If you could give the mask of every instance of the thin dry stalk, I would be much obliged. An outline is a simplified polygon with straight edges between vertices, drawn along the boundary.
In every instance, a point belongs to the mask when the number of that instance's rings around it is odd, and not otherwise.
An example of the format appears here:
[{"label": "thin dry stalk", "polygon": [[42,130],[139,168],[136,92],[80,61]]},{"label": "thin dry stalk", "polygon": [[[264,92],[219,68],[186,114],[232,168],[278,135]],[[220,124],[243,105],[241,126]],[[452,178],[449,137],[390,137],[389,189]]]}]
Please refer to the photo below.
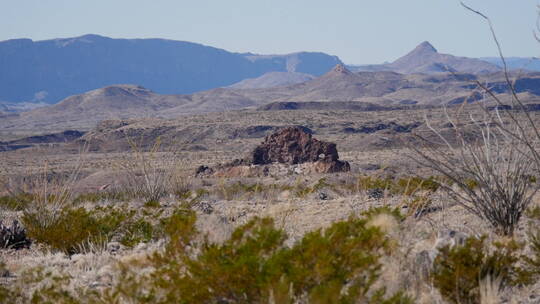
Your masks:
[{"label": "thin dry stalk", "polygon": [[479,284],[480,298],[480,304],[500,304],[501,302],[500,292],[500,288],[502,284],[502,281],[500,277],[493,278],[489,275],[484,278],[485,279],[480,280]]},{"label": "thin dry stalk", "polygon": [[125,157],[122,163],[122,168],[127,174],[127,186],[132,195],[138,198],[142,198],[148,202],[157,202],[166,195],[171,186],[171,182],[176,181],[174,177],[178,169],[178,154],[174,152],[163,152],[161,148],[161,140],[158,138],[148,152],[143,151],[142,142],[137,142],[128,137],[127,140],[131,147],[131,154]]},{"label": "thin dry stalk", "polygon": [[57,176],[49,166],[47,159],[38,171],[29,175],[24,183],[18,189],[31,194],[33,199],[31,203],[26,205],[23,211],[24,216],[32,219],[36,224],[43,228],[48,227],[56,222],[62,211],[73,202],[75,185],[79,179],[84,162],[86,147],[82,147],[84,148],[79,152],[79,156],[73,167],[64,174]]}]

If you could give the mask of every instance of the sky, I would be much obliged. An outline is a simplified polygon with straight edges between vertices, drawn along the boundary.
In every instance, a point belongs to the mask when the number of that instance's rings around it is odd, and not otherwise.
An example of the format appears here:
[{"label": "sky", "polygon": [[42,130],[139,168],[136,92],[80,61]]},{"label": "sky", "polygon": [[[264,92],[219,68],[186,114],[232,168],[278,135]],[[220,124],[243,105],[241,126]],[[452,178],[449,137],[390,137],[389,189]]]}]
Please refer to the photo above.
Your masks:
[{"label": "sky", "polygon": [[[380,63],[397,59],[423,41],[429,41],[442,53],[472,57],[496,56],[497,52],[486,22],[478,16],[464,9],[457,0],[228,0],[0,0],[0,40],[23,38],[38,40],[73,37],[91,33],[116,38],[162,38],[195,42],[235,52],[249,52],[263,54],[282,54],[300,51],[318,51],[339,56],[341,60],[349,64]],[[538,0],[464,0],[466,4],[482,12],[491,18],[505,56],[540,57],[540,44],[534,39],[533,32],[536,27]]]}]

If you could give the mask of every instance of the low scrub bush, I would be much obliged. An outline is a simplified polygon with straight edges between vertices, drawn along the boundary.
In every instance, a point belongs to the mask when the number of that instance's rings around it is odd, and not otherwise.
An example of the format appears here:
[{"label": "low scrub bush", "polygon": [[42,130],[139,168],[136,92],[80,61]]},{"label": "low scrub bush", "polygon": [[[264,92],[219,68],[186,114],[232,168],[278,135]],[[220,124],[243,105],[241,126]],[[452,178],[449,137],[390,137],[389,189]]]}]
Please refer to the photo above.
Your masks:
[{"label": "low scrub bush", "polygon": [[525,267],[529,272],[531,280],[538,280],[540,277],[540,229],[536,228],[537,229],[532,229],[528,232],[528,236],[529,244],[531,251],[531,253],[522,257],[525,263]]},{"label": "low scrub bush", "polygon": [[485,237],[477,238],[472,237],[467,239],[463,246],[456,246],[452,247],[448,246],[441,248],[439,254],[435,260],[432,276],[434,286],[438,289],[443,297],[448,301],[452,303],[480,303],[480,282],[487,278],[497,279],[500,283],[497,287],[500,291],[507,286],[511,286],[531,283],[531,277],[529,272],[518,266],[520,259],[519,252],[522,246],[513,240],[505,243],[494,243],[491,251],[485,243]]},{"label": "low scrub bush", "polygon": [[[136,266],[128,264],[119,265],[119,280],[112,286],[99,291],[86,288],[69,288],[71,278],[61,273],[56,274],[37,268],[19,277],[21,286],[32,286],[32,292],[28,293],[14,287],[0,288],[0,300],[39,303],[340,303],[405,304],[414,302],[401,291],[388,296],[385,288],[375,288],[381,269],[381,258],[390,250],[387,236],[377,228],[366,225],[366,219],[352,218],[309,233],[291,247],[285,245],[288,236],[281,230],[276,229],[272,220],[267,218],[256,218],[237,228],[228,240],[220,244],[211,243],[196,230],[196,214],[188,209],[179,209],[170,217],[161,221],[160,228],[167,239],[166,248],[150,257],[152,272],[140,275]],[[80,209],[65,211],[76,215],[76,219],[102,227],[102,222],[88,219],[95,216]],[[134,229],[148,232],[149,224],[136,220]],[[387,212],[381,209],[371,214]]]},{"label": "low scrub bush", "polygon": [[22,218],[22,222],[27,231],[29,237],[37,242],[45,244],[56,250],[62,251],[69,254],[78,253],[85,243],[104,238],[109,239],[112,235],[130,215],[123,212],[111,210],[105,213],[100,213],[97,211],[88,211],[83,208],[64,208],[54,220],[46,225],[41,225],[40,221],[36,220],[36,215],[31,213],[25,213]]},{"label": "low scrub bush", "polygon": [[23,192],[14,195],[4,196],[0,196],[0,207],[11,210],[18,211],[24,210],[34,199],[34,196],[31,194]]},{"label": "low scrub bush", "polygon": [[540,206],[529,207],[525,212],[525,215],[531,219],[536,220],[540,220]]},{"label": "low scrub bush", "polygon": [[355,218],[336,223],[324,230],[317,230],[307,234],[291,248],[284,245],[287,237],[283,230],[276,229],[272,220],[267,218],[256,218],[236,229],[228,240],[221,244],[209,243],[195,228],[195,212],[180,209],[162,224],[169,241],[164,252],[155,254],[152,261],[155,272],[148,276],[136,278],[135,272],[129,272],[129,264],[125,268],[126,273],[116,287],[107,290],[104,294],[108,301],[146,303],[292,303],[300,302],[317,303],[413,303],[401,292],[387,298],[385,288],[375,289],[374,285],[379,277],[381,268],[380,258],[388,251],[388,240],[377,227],[366,227],[366,220]]},{"label": "low scrub bush", "polygon": [[149,222],[141,218],[135,221],[131,221],[124,225],[123,235],[120,241],[121,244],[127,247],[132,247],[142,242],[148,242],[152,240],[155,236],[156,232],[156,228]]}]

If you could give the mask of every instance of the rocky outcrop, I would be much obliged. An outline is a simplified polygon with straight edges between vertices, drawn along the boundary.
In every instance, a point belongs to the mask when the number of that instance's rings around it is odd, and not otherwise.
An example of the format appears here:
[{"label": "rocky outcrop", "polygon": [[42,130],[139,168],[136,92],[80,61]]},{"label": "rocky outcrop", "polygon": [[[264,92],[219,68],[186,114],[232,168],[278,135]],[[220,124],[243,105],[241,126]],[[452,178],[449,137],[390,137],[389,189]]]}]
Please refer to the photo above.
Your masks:
[{"label": "rocky outcrop", "polygon": [[196,175],[233,176],[267,175],[272,171],[281,171],[281,166],[295,167],[293,171],[298,174],[347,172],[351,170],[348,162],[339,160],[339,157],[335,143],[320,141],[313,138],[311,129],[300,126],[293,126],[284,128],[266,137],[264,141],[258,146],[244,159],[237,159],[225,165],[218,165],[214,168],[210,168],[206,166],[201,166],[196,170]]},{"label": "rocky outcrop", "polygon": [[275,163],[283,163],[292,165],[310,162],[314,163],[314,171],[322,173],[341,172],[350,171],[350,165],[346,162],[340,161],[335,143],[320,141],[316,139],[302,127],[287,127],[266,137],[263,143],[254,149],[250,160],[253,164],[260,165]]},{"label": "rocky outcrop", "polygon": [[312,138],[312,135],[298,127],[289,127],[281,130],[266,137],[262,144],[255,148],[251,156],[253,164],[286,163],[292,165],[307,162],[314,162],[323,159],[329,161],[338,160],[336,145],[331,143],[322,142]]}]

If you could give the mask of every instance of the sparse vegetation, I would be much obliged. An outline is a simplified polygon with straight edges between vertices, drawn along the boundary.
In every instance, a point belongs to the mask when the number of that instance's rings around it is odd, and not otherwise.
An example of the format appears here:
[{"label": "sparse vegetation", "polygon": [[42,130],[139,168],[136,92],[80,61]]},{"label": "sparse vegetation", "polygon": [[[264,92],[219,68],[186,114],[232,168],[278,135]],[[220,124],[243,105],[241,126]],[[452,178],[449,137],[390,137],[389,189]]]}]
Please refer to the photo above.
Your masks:
[{"label": "sparse vegetation", "polygon": [[184,194],[186,189],[182,181],[177,177],[178,163],[176,152],[167,151],[167,152],[162,151],[161,139],[157,138],[152,146],[146,151],[143,144],[143,136],[138,142],[128,136],[126,138],[131,148],[132,153],[127,155],[122,162],[122,168],[127,174],[127,189],[131,194],[132,197],[140,198],[152,205],[159,203],[160,199],[165,196],[168,192]]},{"label": "sparse vegetation", "polygon": [[104,293],[117,301],[164,303],[183,303],[227,301],[237,303],[248,303],[274,301],[281,303],[293,303],[300,300],[312,303],[351,303],[359,301],[374,303],[413,303],[402,291],[386,298],[385,288],[372,290],[381,270],[380,257],[389,249],[384,235],[375,227],[367,228],[364,220],[352,218],[335,224],[324,230],[315,231],[308,234],[291,248],[284,246],[287,234],[275,228],[271,219],[256,218],[237,228],[223,244],[214,244],[202,239],[194,226],[196,218],[193,212],[186,210],[179,210],[164,223],[169,242],[164,252],[156,254],[152,259],[155,272],[149,276],[136,278],[134,271],[122,277],[118,285]]},{"label": "sparse vegetation", "polygon": [[497,291],[503,290],[507,286],[531,283],[530,274],[518,266],[520,258],[519,252],[521,245],[512,240],[505,243],[493,243],[494,249],[491,249],[487,246],[485,237],[477,238],[471,237],[466,240],[465,245],[450,247],[448,245],[440,249],[440,252],[434,262],[433,273],[433,284],[440,291],[442,296],[452,303],[480,303],[480,283],[484,280],[489,278],[494,279],[498,282]]},{"label": "sparse vegetation", "polygon": [[49,246],[53,249],[62,251],[71,254],[79,252],[81,246],[87,242],[91,242],[102,238],[109,239],[112,235],[128,217],[124,212],[109,210],[104,214],[94,211],[88,211],[82,208],[66,208],[61,210],[54,222],[50,222],[45,226],[40,225],[40,222],[31,214],[25,214],[22,218],[22,222],[27,231],[29,237],[37,242],[45,244]]}]

